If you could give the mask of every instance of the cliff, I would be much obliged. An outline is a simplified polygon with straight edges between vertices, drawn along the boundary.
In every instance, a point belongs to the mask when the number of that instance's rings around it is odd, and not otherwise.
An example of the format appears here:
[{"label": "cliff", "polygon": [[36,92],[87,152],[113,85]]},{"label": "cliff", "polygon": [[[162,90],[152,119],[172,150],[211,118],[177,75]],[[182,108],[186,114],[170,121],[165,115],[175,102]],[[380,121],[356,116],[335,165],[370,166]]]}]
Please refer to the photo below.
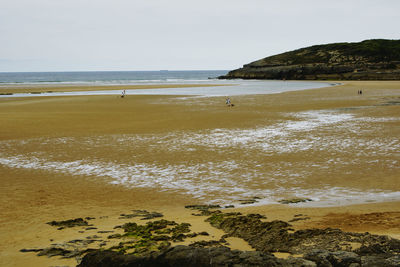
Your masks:
[{"label": "cliff", "polygon": [[218,77],[221,79],[275,79],[298,80],[400,80],[400,40],[373,39],[355,43],[335,43],[323,45],[317,45],[296,50],[272,56],[244,65],[242,68],[230,71],[227,75]]}]

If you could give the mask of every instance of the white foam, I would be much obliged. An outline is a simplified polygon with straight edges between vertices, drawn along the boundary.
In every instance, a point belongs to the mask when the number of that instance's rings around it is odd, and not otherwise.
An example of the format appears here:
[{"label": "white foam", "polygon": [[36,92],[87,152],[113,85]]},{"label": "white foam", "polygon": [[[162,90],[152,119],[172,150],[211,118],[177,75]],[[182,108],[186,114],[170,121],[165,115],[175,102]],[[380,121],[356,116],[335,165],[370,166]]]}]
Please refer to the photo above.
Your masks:
[{"label": "white foam", "polygon": [[214,192],[218,193],[223,192],[242,192],[246,189],[239,188],[234,180],[224,178],[224,171],[234,169],[238,167],[234,162],[222,162],[218,164],[213,163],[189,165],[172,165],[158,166],[154,164],[139,163],[134,165],[127,165],[99,162],[92,162],[88,163],[82,160],[67,162],[48,161],[34,157],[15,156],[11,157],[0,157],[0,164],[13,168],[34,169],[43,170],[72,175],[93,176],[106,178],[111,184],[122,184],[135,187],[153,187],[166,189],[183,190],[190,192],[195,192],[196,197],[202,197]]},{"label": "white foam", "polygon": [[[352,166],[364,164],[366,173],[377,168],[388,168],[396,172],[400,171],[399,161],[400,139],[372,134],[380,130],[378,126],[385,122],[399,120],[398,118],[375,118],[357,117],[352,114],[323,110],[286,114],[288,120],[261,127],[245,129],[219,129],[191,132],[173,132],[166,134],[132,135],[113,135],[82,137],[71,137],[47,139],[43,138],[0,142],[0,164],[9,168],[35,169],[70,175],[96,178],[100,178],[111,183],[132,187],[149,187],[161,190],[173,190],[190,194],[199,199],[214,203],[229,203],[235,200],[257,195],[264,199],[262,203],[275,203],[283,196],[303,196],[316,199],[318,203],[344,203],[347,198],[351,202],[373,199],[384,200],[398,198],[397,186],[392,192],[381,190],[359,190],[355,188],[345,188],[336,186],[335,181],[322,179],[318,189],[305,189],[308,179],[316,171],[328,174],[334,169],[345,175],[351,175]],[[286,160],[290,155],[306,151],[314,157],[294,161]],[[281,161],[268,162],[265,157],[279,154],[284,154]],[[107,148],[109,159],[97,154],[98,148]],[[330,157],[324,159],[317,158],[321,151]],[[364,137],[363,131],[373,131],[368,137]],[[209,153],[197,154],[198,149]],[[145,156],[152,154],[151,160]],[[236,152],[241,154],[239,161]],[[169,159],[170,154],[177,156]],[[350,152],[354,157],[347,157]]]}]

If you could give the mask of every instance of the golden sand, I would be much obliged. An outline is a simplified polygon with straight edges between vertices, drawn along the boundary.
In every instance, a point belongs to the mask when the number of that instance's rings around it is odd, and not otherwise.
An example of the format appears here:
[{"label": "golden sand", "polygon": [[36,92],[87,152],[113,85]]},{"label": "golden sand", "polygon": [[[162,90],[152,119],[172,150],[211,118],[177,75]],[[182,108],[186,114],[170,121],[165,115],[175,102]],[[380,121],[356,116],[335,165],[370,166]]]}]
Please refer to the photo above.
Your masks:
[{"label": "golden sand", "polygon": [[[224,107],[224,99],[220,97],[179,100],[172,96],[129,96],[123,99],[115,96],[80,96],[58,97],[0,98],[0,141],[11,142],[39,138],[52,139],[65,137],[82,138],[94,136],[127,135],[163,135],[173,132],[187,133],[221,128],[228,129],[246,129],[275,123],[286,119],[285,113],[360,107],[372,107],[352,110],[354,114],[371,117],[399,118],[399,104],[385,105],[400,98],[400,82],[347,82],[341,86],[261,96],[239,96],[232,99],[235,104],[234,108]],[[57,258],[36,257],[34,253],[20,253],[19,249],[45,247],[54,242],[61,242],[85,237],[97,232],[80,233],[74,228],[59,231],[45,223],[54,220],[62,220],[88,216],[96,218],[94,223],[101,230],[108,230],[126,221],[118,219],[118,215],[136,209],[162,212],[167,219],[191,223],[193,231],[208,231],[211,235],[210,239],[218,239],[223,233],[204,222],[204,217],[195,217],[183,206],[202,202],[176,190],[161,192],[155,188],[128,188],[118,185],[112,185],[94,177],[78,176],[35,169],[11,168],[0,165],[1,186],[0,191],[0,266],[18,266],[75,265],[75,260],[61,260]],[[268,205],[235,209],[244,212],[255,212],[266,215],[268,219],[292,220],[299,213],[310,219],[293,222],[295,229],[335,227],[346,231],[369,232],[400,237],[400,202],[386,202],[328,208],[302,208],[283,205]],[[366,166],[355,165],[343,170],[332,170],[331,175],[338,185],[363,190],[374,188],[385,190],[400,191],[400,176],[398,169],[372,168],[368,180],[364,180]],[[128,161],[133,151],[115,150],[100,146],[93,155],[102,159]],[[58,146],[42,148],[41,153],[52,153],[73,159],[85,154],[79,146],[61,147],[67,151],[57,151]],[[400,136],[399,120],[385,122],[381,135],[394,139]],[[308,178],[308,189],[318,188],[320,175],[328,173],[317,171]],[[37,143],[28,143],[24,146],[15,146],[20,154],[34,151],[38,148]],[[229,240],[233,248],[251,249],[243,240]],[[184,162],[185,158],[178,152],[170,153],[168,161]],[[154,160],[154,156],[138,148],[141,160],[150,162]],[[307,152],[295,154],[290,161],[295,162],[307,156]],[[200,151],[199,158],[207,158],[209,151]],[[272,162],[279,162],[279,156],[272,156],[267,159]],[[156,154],[158,162],[163,162],[163,153]],[[353,179],[343,173],[351,168]],[[359,89],[364,90],[361,97],[356,94]],[[37,87],[23,90],[37,91]],[[238,152],[237,161],[242,157]]]}]

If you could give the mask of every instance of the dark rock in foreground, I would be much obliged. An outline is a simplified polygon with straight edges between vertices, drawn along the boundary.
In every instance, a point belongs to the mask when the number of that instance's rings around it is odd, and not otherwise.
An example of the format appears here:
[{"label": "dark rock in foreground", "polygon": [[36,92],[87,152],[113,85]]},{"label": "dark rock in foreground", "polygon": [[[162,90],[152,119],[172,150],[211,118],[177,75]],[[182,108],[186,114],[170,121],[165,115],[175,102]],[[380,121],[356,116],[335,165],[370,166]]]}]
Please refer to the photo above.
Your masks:
[{"label": "dark rock in foreground", "polygon": [[[221,229],[229,236],[241,238],[245,240],[254,248],[259,251],[268,252],[285,252],[293,254],[305,254],[317,249],[332,251],[343,251],[354,252],[361,256],[372,255],[385,255],[388,257],[400,254],[400,240],[384,236],[374,235],[367,233],[354,233],[344,232],[338,229],[309,229],[293,231],[290,224],[286,222],[277,220],[269,222],[262,222],[259,217],[253,214],[245,215],[238,215],[234,213],[220,213],[211,215],[207,220],[215,227]],[[354,250],[352,245],[357,244],[359,248]]]},{"label": "dark rock in foreground", "polygon": [[226,247],[217,247],[207,248],[183,246],[177,246],[162,252],[154,252],[150,254],[138,256],[131,254],[122,254],[112,251],[100,251],[88,253],[78,266],[81,267],[109,267],[130,266],[153,267],[157,266],[174,267],[184,267],[188,266],[192,267],[215,266],[234,266],[238,267],[243,266],[278,266],[287,267],[292,266],[296,267],[300,266],[305,267],[358,267],[362,266],[369,267],[392,267],[399,266],[400,260],[400,255],[391,256],[387,258],[375,255],[367,256],[361,256],[353,252],[342,251],[314,250],[308,253],[302,258],[298,258],[290,257],[286,259],[279,259],[268,252],[231,250]]},{"label": "dark rock in foreground", "polygon": [[[250,214],[244,215],[238,212],[222,212],[217,206],[203,205],[193,205],[185,207],[200,212],[195,216],[207,216],[206,220],[213,226],[225,232],[218,240],[213,240],[211,235],[207,240],[195,239],[189,246],[174,246],[174,242],[181,242],[188,238],[210,235],[206,232],[191,232],[190,224],[184,222],[180,223],[163,219],[150,221],[145,224],[138,224],[134,222],[129,222],[113,228],[120,228],[125,232],[108,235],[108,240],[102,240],[101,236],[93,235],[60,243],[56,243],[46,248],[35,248],[21,249],[20,252],[29,253],[35,252],[39,256],[70,258],[75,258],[80,266],[186,266],[194,267],[201,266],[269,266],[340,267],[367,267],[378,266],[389,267],[400,266],[400,240],[384,236],[374,235],[367,233],[356,233],[344,232],[338,229],[307,229],[294,231],[291,224],[280,220],[268,221],[265,216],[258,214]],[[255,251],[248,251],[230,250],[227,238],[236,237],[245,240]],[[70,220],[49,222],[48,224],[59,227],[90,226],[87,222],[81,218]],[[122,217],[148,217],[155,218],[160,217],[160,213],[136,210],[131,214],[123,214]],[[306,215],[296,214],[292,221],[309,219]],[[275,257],[272,253],[281,252],[290,257],[283,259]],[[288,203],[307,201],[309,199],[291,199]],[[98,251],[88,246],[98,241]],[[112,242],[106,250],[102,249],[110,242]],[[99,231],[107,233],[111,231]]]},{"label": "dark rock in foreground", "polygon": [[[145,249],[133,253],[123,254],[124,250],[119,251],[100,251],[88,253],[83,259],[79,266],[216,266],[311,266],[335,267],[380,266],[389,267],[400,266],[400,240],[395,239],[385,236],[372,235],[368,233],[352,233],[344,232],[338,229],[310,229],[293,231],[289,223],[282,221],[265,222],[265,217],[258,214],[225,213],[214,211],[207,220],[215,227],[221,229],[227,233],[218,241],[202,241],[196,242],[189,246],[165,246],[157,251]],[[247,241],[257,251],[244,251],[232,250],[224,246],[226,237],[238,237]],[[131,223],[124,225],[124,229],[136,234],[144,227]],[[303,255],[300,257],[290,257],[284,260],[274,257],[273,252],[284,252],[294,255]],[[161,220],[153,223],[148,223],[148,227],[157,228],[162,227],[170,221]],[[176,225],[187,233],[187,224]]]},{"label": "dark rock in foreground", "polygon": [[400,255],[392,255],[388,257],[384,255],[379,255],[361,256],[353,252],[344,251],[312,250],[301,258],[290,257],[286,259],[279,259],[267,252],[230,250],[228,247],[214,247],[208,248],[184,246],[177,246],[162,252],[155,252],[145,255],[122,254],[112,251],[101,251],[91,252],[86,255],[78,266],[81,267],[109,267],[130,266],[153,267],[157,266],[174,267],[184,267],[188,266],[192,267],[215,266],[279,266],[286,267],[290,266],[315,267],[396,267],[400,264]]},{"label": "dark rock in foreground", "polygon": [[223,79],[267,79],[290,80],[400,80],[400,40],[392,40],[376,39],[355,43],[336,43],[324,45],[317,45],[288,52],[272,56],[244,65],[242,68],[231,71],[226,75],[218,78]]},{"label": "dark rock in foreground", "polygon": [[189,266],[193,267],[216,266],[293,266],[316,266],[316,264],[303,259],[293,259],[285,260],[279,259],[268,253],[254,251],[246,252],[248,251],[231,250],[227,247],[205,248],[182,246],[177,246],[160,253],[155,253],[144,256],[124,255],[110,251],[96,252],[87,254],[78,266],[83,267],[122,266],[132,266],[153,267],[157,266],[174,267],[178,267]]}]

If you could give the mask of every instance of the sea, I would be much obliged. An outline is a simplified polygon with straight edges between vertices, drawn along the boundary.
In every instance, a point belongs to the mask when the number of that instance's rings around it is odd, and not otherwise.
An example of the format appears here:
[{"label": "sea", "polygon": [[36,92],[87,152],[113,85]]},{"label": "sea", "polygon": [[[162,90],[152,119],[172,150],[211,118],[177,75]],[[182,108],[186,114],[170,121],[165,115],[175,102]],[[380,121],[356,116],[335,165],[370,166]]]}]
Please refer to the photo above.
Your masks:
[{"label": "sea", "polygon": [[214,79],[219,76],[226,74],[228,70],[213,70],[177,71],[162,70],[158,71],[92,71],[70,72],[0,72],[0,84],[58,84],[62,83],[95,84],[126,84],[149,83],[165,83],[188,82],[202,82],[210,79]]},{"label": "sea", "polygon": [[[111,95],[120,94],[121,90],[109,90],[70,92],[17,93],[12,93],[12,89],[23,86],[48,87],[71,85],[93,86],[108,85],[148,85],[157,84],[180,85],[175,88],[149,89],[127,89],[126,93],[130,95],[178,95],[201,96],[225,96],[242,95],[269,94],[331,86],[336,84],[325,82],[295,81],[283,81],[239,80],[219,80],[218,77],[227,73],[227,70],[172,71],[161,70],[159,71],[132,71],[70,72],[16,72],[0,73],[0,88],[7,88],[11,93],[0,94],[0,97],[55,96],[86,95]],[[201,87],[185,87],[184,84],[195,84]]]}]

